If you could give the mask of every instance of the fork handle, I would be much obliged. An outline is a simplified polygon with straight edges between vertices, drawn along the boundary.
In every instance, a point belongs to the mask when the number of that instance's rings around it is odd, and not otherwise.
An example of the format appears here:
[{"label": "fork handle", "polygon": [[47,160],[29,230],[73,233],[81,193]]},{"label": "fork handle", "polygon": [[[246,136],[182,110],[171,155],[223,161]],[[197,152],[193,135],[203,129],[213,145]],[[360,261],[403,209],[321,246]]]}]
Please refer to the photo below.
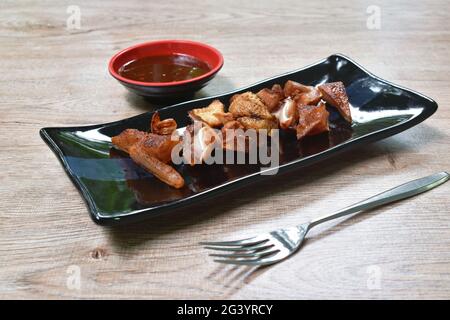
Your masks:
[{"label": "fork handle", "polygon": [[448,173],[443,171],[435,174],[408,182],[374,196],[350,206],[328,215],[326,215],[310,221],[309,229],[321,223],[351,214],[375,208],[380,206],[416,195],[429,190],[442,184],[448,180],[450,176]]}]

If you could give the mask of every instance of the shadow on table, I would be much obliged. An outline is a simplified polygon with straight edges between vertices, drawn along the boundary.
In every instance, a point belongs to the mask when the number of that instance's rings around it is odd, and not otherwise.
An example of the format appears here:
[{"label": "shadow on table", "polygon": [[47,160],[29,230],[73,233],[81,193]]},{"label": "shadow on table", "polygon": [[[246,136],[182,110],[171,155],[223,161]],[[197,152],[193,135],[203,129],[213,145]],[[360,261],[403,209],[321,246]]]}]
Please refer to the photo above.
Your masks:
[{"label": "shadow on table", "polygon": [[[205,279],[213,280],[222,284],[224,288],[223,296],[221,298],[226,299],[230,298],[235,293],[248,284],[272,268],[272,265],[258,267],[250,266],[241,266],[233,265],[217,264],[217,266]],[[301,251],[304,246],[341,231],[345,228],[353,226],[374,215],[382,212],[383,210],[374,209],[363,212],[365,213],[351,215],[328,223],[321,231],[312,235],[308,235],[304,240],[301,247],[299,249],[294,255],[301,254]],[[396,203],[391,205],[392,206],[400,205],[400,203]]]}]

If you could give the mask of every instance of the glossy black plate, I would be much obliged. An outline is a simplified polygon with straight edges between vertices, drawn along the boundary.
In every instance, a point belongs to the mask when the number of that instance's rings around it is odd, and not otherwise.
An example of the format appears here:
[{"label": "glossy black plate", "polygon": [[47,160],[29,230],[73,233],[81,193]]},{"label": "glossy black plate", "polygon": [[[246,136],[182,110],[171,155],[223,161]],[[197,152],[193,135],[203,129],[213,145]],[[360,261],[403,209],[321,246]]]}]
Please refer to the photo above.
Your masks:
[{"label": "glossy black plate", "polygon": [[[54,128],[41,129],[40,134],[60,160],[66,171],[85,199],[94,220],[102,225],[156,216],[236,188],[264,179],[271,179],[271,175],[261,175],[259,165],[220,165],[178,166],[177,170],[185,177],[186,184],[184,188],[177,190],[166,185],[133,163],[128,156],[111,148],[110,137],[118,134],[126,128],[135,128],[147,131],[152,112],[148,112],[131,118],[111,123],[80,127]],[[373,75],[345,56],[336,54],[310,66],[269,79],[238,90],[217,96],[185,102],[159,110],[161,118],[174,117],[180,127],[191,123],[186,112],[194,108],[208,105],[213,99],[219,99],[227,105],[229,98],[234,94],[249,90],[254,92],[277,83],[282,84],[289,79],[311,85],[325,82],[344,81],[352,108],[353,124],[348,126],[335,111],[330,110],[331,132],[311,137],[298,142],[293,137],[287,136],[281,139],[283,152],[280,157],[279,174],[308,165],[343,151],[399,133],[423,121],[437,110],[437,103],[426,96],[390,83]]]}]

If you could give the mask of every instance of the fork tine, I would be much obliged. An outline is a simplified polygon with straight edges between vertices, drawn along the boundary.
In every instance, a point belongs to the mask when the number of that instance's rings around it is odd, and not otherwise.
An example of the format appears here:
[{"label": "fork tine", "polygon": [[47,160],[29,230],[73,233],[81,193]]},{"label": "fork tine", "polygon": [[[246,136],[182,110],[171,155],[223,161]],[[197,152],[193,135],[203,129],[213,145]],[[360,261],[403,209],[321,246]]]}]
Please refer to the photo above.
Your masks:
[{"label": "fork tine", "polygon": [[206,246],[204,247],[205,249],[223,251],[237,252],[244,251],[260,251],[273,247],[273,244],[266,245],[262,245],[263,243],[253,246],[243,247],[222,247],[210,246]]},{"label": "fork tine", "polygon": [[275,263],[283,259],[284,258],[274,258],[276,257],[271,255],[271,256],[261,259],[214,259],[214,261],[220,263],[237,265],[258,266],[267,265]]},{"label": "fork tine", "polygon": [[249,253],[242,253],[222,254],[209,254],[209,256],[221,258],[231,259],[234,258],[260,258],[265,257],[279,251],[280,250],[274,250],[270,251],[264,251],[260,252],[260,251]]},{"label": "fork tine", "polygon": [[269,241],[267,239],[260,237],[251,237],[253,238],[248,238],[240,240],[233,241],[229,241],[209,242],[202,242],[198,243],[201,245],[210,246],[249,246],[258,244]]}]

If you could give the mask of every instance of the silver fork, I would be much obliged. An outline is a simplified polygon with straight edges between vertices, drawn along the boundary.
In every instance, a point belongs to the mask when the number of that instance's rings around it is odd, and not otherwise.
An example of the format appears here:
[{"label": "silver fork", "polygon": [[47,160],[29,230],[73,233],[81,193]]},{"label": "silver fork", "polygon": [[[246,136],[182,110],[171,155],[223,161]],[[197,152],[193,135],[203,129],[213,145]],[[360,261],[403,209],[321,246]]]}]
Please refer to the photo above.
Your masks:
[{"label": "silver fork", "polygon": [[285,259],[294,253],[300,247],[302,242],[309,230],[314,227],[324,222],[348,215],[379,207],[379,206],[403,199],[416,195],[429,190],[442,184],[448,180],[450,175],[446,172],[440,172],[429,176],[408,182],[345,208],[331,214],[326,215],[294,227],[281,229],[277,230],[250,238],[234,241],[210,242],[200,242],[207,249],[218,250],[226,253],[215,253],[209,255],[218,258],[213,261],[228,264],[256,266],[273,264]]}]

